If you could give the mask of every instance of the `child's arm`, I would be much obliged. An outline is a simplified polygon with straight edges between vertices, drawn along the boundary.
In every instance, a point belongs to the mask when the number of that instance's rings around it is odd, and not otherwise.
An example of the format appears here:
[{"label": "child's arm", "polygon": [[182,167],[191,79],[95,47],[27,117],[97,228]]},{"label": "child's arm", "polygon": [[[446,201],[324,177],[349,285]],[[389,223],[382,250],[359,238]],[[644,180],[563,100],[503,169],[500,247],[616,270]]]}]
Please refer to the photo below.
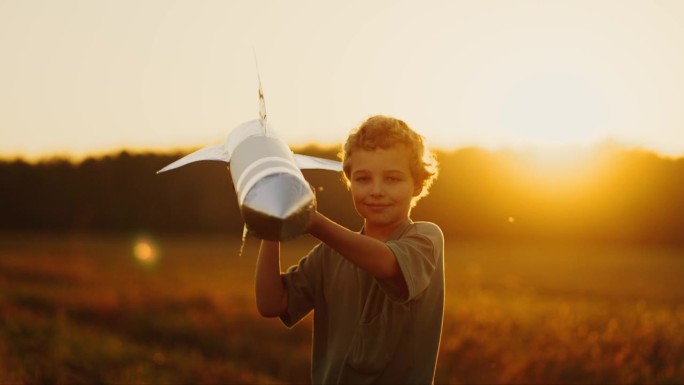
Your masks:
[{"label": "child's arm", "polygon": [[257,308],[260,314],[265,317],[276,317],[281,315],[287,310],[288,300],[287,292],[285,288],[281,277],[280,262],[280,242],[262,240],[257,261],[255,284],[255,288]]},{"label": "child's arm", "polygon": [[331,247],[352,263],[368,272],[378,279],[394,279],[402,289],[407,291],[404,278],[395,255],[385,243],[370,237],[351,231],[329,219],[315,210],[310,223],[308,232]]}]

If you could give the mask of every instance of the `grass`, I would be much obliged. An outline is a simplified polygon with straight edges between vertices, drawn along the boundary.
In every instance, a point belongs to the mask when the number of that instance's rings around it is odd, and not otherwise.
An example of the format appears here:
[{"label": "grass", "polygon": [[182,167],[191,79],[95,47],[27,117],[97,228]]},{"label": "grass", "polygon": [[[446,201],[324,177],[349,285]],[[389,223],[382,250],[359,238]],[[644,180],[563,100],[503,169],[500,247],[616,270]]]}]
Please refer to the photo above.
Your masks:
[{"label": "grass", "polygon": [[[110,383],[304,383],[309,381],[311,318],[289,331],[277,320],[258,317],[254,304],[253,275],[258,241],[249,238],[243,254],[239,256],[239,239],[230,237],[117,235],[0,235],[0,383],[35,384]],[[591,245],[480,241],[466,242],[449,239],[447,243],[447,303],[436,383],[683,383],[684,371],[684,286],[679,283],[684,273],[683,249],[654,246]],[[308,237],[284,244],[283,268],[294,262],[314,244]],[[142,260],[134,258],[135,245],[144,242],[153,252]]]}]

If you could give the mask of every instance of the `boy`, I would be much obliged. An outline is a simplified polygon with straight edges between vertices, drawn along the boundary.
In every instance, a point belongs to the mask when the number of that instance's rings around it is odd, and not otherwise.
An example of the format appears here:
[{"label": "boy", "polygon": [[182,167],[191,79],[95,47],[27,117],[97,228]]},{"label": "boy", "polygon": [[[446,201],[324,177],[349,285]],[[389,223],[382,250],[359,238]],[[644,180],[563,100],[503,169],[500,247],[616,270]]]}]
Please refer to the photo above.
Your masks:
[{"label": "boy", "polygon": [[414,223],[409,219],[410,210],[421,197],[425,195],[437,173],[436,163],[430,153],[425,150],[422,137],[409,128],[403,121],[385,116],[372,116],[350,134],[342,153],[344,174],[351,191],[355,208],[365,221],[360,233],[348,230],[314,210],[307,231],[322,242],[297,264],[281,274],[278,242],[262,241],[256,267],[256,300],[260,315],[267,317],[279,317],[286,326],[291,327],[314,309],[312,366],[312,383],[433,383],[442,325],[444,297],[443,236],[438,226],[425,222]]}]

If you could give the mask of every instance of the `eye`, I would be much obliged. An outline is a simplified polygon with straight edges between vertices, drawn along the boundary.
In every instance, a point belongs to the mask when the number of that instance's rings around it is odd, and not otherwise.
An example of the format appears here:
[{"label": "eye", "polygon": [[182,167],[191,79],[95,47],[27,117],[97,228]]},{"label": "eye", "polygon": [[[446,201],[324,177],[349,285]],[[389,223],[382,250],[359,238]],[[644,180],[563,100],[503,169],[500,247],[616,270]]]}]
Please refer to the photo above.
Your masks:
[{"label": "eye", "polygon": [[385,179],[386,181],[394,183],[398,182],[402,180],[400,177],[396,176],[387,176]]},{"label": "eye", "polygon": [[359,176],[355,176],[354,179],[355,182],[361,182],[361,183],[369,181],[371,179],[367,176],[361,175]]}]

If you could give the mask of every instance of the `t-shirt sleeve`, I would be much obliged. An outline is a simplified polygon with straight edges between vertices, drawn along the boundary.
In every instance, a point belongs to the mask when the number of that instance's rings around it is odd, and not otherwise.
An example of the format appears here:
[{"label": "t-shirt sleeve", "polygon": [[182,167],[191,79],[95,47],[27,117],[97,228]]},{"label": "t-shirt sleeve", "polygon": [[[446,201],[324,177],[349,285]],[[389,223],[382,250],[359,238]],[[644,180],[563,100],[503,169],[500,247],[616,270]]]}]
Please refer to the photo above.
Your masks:
[{"label": "t-shirt sleeve", "polygon": [[402,302],[407,302],[419,296],[428,286],[437,267],[440,262],[439,257],[443,248],[443,236],[439,227],[431,223],[416,224],[416,231],[412,231],[399,239],[386,242],[397,259],[408,289],[408,295],[405,299],[399,297],[400,290],[393,281],[389,280],[380,281],[381,286],[392,299]]},{"label": "t-shirt sleeve", "polygon": [[322,254],[320,245],[318,245],[306,256],[301,259],[298,264],[290,267],[287,270],[282,276],[283,281],[288,294],[288,304],[286,312],[279,317],[287,327],[292,327],[308,314],[314,307],[316,299],[317,293],[320,293],[322,261]]}]

